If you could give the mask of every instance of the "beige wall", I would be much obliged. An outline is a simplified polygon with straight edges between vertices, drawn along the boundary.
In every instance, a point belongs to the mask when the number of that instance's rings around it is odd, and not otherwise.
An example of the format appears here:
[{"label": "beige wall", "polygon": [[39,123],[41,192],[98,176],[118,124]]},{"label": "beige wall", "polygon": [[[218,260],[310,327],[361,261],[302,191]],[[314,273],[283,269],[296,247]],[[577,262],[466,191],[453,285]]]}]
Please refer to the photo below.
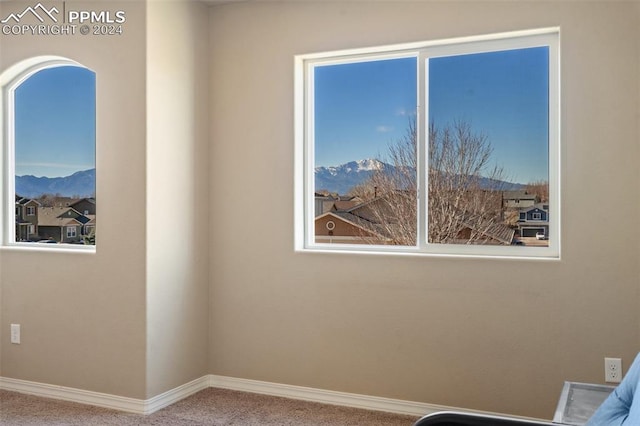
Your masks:
[{"label": "beige wall", "polygon": [[194,2],[167,2],[153,1],[147,5],[147,127],[148,131],[147,156],[147,397],[153,396],[208,374],[208,245],[207,241],[208,179],[208,92],[207,9],[205,5]]},{"label": "beige wall", "polygon": [[[125,10],[127,19],[122,36],[80,36],[64,37],[0,36],[0,71],[21,60],[37,55],[61,55],[77,61],[97,72],[97,171],[98,244],[96,254],[61,253],[5,250],[0,253],[1,317],[1,376],[144,399],[149,398],[207,374],[208,324],[207,211],[208,207],[207,182],[207,7],[197,2],[93,2],[89,4],[68,1],[67,5],[81,10]],[[9,323],[22,324],[22,345],[9,345]],[[25,3],[2,3],[0,15],[23,11]]]},{"label": "beige wall", "polygon": [[[629,2],[424,2],[251,2],[213,7],[210,14],[211,106],[210,194],[211,228],[210,370],[215,374],[522,415],[551,418],[564,380],[602,382],[604,356],[622,357],[627,367],[639,348],[639,231],[634,221],[639,217],[638,169],[640,52],[640,3]],[[420,257],[416,258],[293,253],[293,55],[304,53],[553,26],[561,26],[562,72],[562,260],[558,262]]]},{"label": "beige wall", "polygon": [[[138,398],[145,397],[145,137],[145,4],[134,2],[106,2],[108,10],[126,10],[125,33],[121,36],[0,36],[0,71],[24,59],[40,55],[59,55],[75,60],[96,72],[97,96],[97,182],[98,246],[95,254],[3,250],[0,254],[0,282],[2,297],[1,327],[2,331],[2,376]],[[10,345],[8,332],[10,323],[20,323],[22,327],[22,344]],[[23,11],[25,2],[1,2],[0,15]],[[74,7],[92,9],[101,6],[99,2],[73,2]]]},{"label": "beige wall", "polygon": [[[564,380],[601,382],[603,356],[620,356],[627,366],[639,348],[640,232],[633,222],[640,214],[638,151],[640,107],[640,7],[636,2],[334,2],[250,2],[213,7],[208,14],[209,46],[199,40],[207,28],[205,9],[194,3],[108,2],[109,8],[127,10],[126,34],[120,38],[0,37],[0,70],[34,55],[53,54],[72,58],[96,71],[98,89],[98,248],[96,255],[0,250],[0,372],[2,376],[145,399],[207,373],[486,410],[550,418]],[[562,27],[563,259],[559,262],[293,253],[293,55],[302,53],[551,26]],[[22,345],[9,345],[9,323],[22,324]],[[174,237],[155,232],[163,221],[176,221]],[[0,2],[0,16],[25,5]]]}]

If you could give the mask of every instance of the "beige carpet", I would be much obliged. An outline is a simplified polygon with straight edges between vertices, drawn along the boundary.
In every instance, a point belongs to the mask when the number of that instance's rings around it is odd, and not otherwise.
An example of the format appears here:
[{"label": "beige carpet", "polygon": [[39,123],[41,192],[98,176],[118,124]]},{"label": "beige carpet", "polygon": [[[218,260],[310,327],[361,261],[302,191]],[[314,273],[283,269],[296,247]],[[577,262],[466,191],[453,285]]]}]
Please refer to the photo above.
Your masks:
[{"label": "beige carpet", "polygon": [[410,426],[416,421],[417,417],[356,409],[234,391],[212,388],[208,388],[172,405],[147,416],[143,416],[79,404],[26,395],[0,390],[0,426],[69,425],[169,425],[188,426],[205,425],[266,425],[329,426],[356,425],[379,426]]}]

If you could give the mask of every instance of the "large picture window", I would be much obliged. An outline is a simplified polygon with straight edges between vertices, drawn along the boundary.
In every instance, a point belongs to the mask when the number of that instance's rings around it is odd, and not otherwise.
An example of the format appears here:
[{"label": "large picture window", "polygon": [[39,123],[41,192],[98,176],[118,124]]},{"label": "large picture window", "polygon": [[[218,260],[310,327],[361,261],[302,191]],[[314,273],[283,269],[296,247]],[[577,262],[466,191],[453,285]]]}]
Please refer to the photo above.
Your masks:
[{"label": "large picture window", "polygon": [[296,56],[296,198],[296,248],[302,250],[328,250],[558,258],[560,254],[559,167],[559,53],[557,28],[532,31],[308,55]]},{"label": "large picture window", "polygon": [[65,58],[43,57],[25,61],[8,70],[1,76],[2,88],[2,128],[5,199],[3,237],[3,244],[39,247],[56,247],[31,244],[41,242],[61,245],[94,246],[96,225],[96,112],[95,105],[96,87],[95,72]]}]

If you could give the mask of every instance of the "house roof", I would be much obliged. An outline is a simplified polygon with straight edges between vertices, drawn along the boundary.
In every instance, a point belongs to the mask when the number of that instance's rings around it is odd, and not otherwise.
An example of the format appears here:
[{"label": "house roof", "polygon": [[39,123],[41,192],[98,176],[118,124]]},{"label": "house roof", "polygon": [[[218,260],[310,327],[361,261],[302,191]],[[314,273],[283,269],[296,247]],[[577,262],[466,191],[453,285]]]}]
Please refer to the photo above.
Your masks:
[{"label": "house roof", "polygon": [[79,200],[76,198],[57,196],[47,196],[42,198],[42,205],[49,207],[67,208]]},{"label": "house roof", "polygon": [[515,230],[506,225],[500,223],[496,223],[488,224],[485,229],[479,228],[476,224],[480,222],[470,220],[463,222],[465,225],[474,231],[479,233],[487,237],[507,245],[511,244],[515,235]]},{"label": "house roof", "polygon": [[16,195],[16,204],[23,205],[29,204],[30,203],[34,203],[38,205],[40,205],[41,204],[37,201],[29,198],[22,197],[18,195]]},{"label": "house roof", "polygon": [[521,200],[525,199],[528,200],[535,200],[537,195],[533,194],[529,194],[526,190],[510,190],[508,191],[503,191],[503,198],[506,200],[520,199]]},{"label": "house roof", "polygon": [[332,210],[334,209],[335,201],[333,200],[323,200],[322,203],[322,214]]},{"label": "house roof", "polygon": [[75,219],[79,222],[83,224],[86,224],[90,222],[92,220],[88,217],[83,215],[76,217]]},{"label": "house roof", "polygon": [[[83,223],[76,219],[81,216],[79,213],[74,210],[67,207],[66,208],[58,207],[41,207],[38,216],[38,226],[61,226],[80,225]],[[78,215],[73,217],[63,217],[70,209]]]},{"label": "house roof", "polygon": [[[330,214],[364,230],[373,233],[381,238],[388,239],[392,239],[389,233],[393,231],[394,226],[400,227],[400,224],[396,224],[392,222],[388,223],[384,226],[376,221],[376,215],[372,213],[372,209],[373,205],[383,203],[380,208],[386,208],[385,203],[393,202],[393,196],[389,199],[389,194],[386,194],[343,210],[333,210],[317,217],[319,218]],[[488,223],[482,230],[478,225],[482,221],[469,215],[468,219],[463,221],[464,226],[489,238],[504,244],[511,244],[515,234],[515,230],[505,224],[497,223]],[[393,194],[395,196],[402,196],[404,192],[400,191]],[[336,202],[335,207],[339,206]]]},{"label": "house roof", "polygon": [[548,203],[537,203],[532,206],[526,207],[520,209],[520,212],[527,212],[538,209],[547,212],[549,211],[549,207]]},{"label": "house roof", "polygon": [[358,205],[358,201],[350,200],[339,200],[334,202],[334,206],[335,210],[348,210]]},{"label": "house roof", "polygon": [[71,204],[68,206],[73,207],[78,204],[85,201],[95,205],[96,203],[95,198],[83,198]]}]

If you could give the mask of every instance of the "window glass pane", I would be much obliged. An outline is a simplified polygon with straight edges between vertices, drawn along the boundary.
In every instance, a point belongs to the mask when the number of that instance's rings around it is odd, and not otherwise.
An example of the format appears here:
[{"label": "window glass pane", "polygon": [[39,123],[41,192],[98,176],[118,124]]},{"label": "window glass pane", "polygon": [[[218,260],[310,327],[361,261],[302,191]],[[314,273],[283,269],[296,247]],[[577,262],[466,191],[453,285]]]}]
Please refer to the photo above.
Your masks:
[{"label": "window glass pane", "polygon": [[315,243],[325,243],[417,245],[416,146],[415,119],[417,100],[417,58],[410,57],[326,65],[317,65],[313,68],[314,148],[315,204]]},{"label": "window glass pane", "polygon": [[295,196],[306,201],[296,207],[296,249],[360,250],[373,252],[559,258],[559,114],[557,28],[547,29],[496,35],[495,39],[460,39],[381,47],[377,53],[372,48],[297,56],[296,61],[296,105],[305,107],[296,110],[297,183]]},{"label": "window glass pane", "polygon": [[[95,173],[95,73],[85,68],[74,66],[59,66],[40,70],[32,75],[14,89],[15,132],[14,137],[15,201],[17,206],[29,206],[25,209],[16,208],[15,229],[15,241],[35,241],[46,240],[56,242],[95,244],[94,228],[84,227],[67,227],[70,223],[96,224]],[[66,237],[62,233],[62,229],[67,229]]]},{"label": "window glass pane", "polygon": [[428,243],[548,246],[549,240],[535,237],[541,232],[548,236],[549,226],[555,225],[548,222],[549,200],[549,47],[538,47],[433,58],[428,59]]}]

